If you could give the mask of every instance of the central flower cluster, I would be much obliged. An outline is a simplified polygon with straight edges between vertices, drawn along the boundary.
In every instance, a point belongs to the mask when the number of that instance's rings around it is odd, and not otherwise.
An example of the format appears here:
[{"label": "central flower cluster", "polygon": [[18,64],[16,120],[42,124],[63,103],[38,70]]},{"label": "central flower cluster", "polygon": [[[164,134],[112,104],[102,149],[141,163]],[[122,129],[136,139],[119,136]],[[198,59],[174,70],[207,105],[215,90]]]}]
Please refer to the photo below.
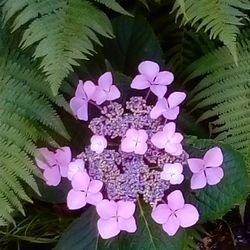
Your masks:
[{"label": "central flower cluster", "polygon": [[[100,218],[97,225],[101,236],[105,239],[115,236],[121,231],[135,232],[137,227],[133,216],[136,202],[140,197],[153,208],[152,217],[156,222],[163,225],[163,229],[170,235],[174,235],[180,227],[189,227],[198,221],[199,213],[193,205],[185,203],[182,192],[178,189],[170,193],[168,190],[170,186],[179,185],[184,181],[184,168],[189,168],[193,174],[191,180],[191,189],[204,188],[207,184],[216,185],[223,177],[223,170],[221,166],[223,162],[223,156],[219,147],[208,150],[203,159],[190,158],[182,147],[183,135],[177,130],[175,121],[179,114],[179,106],[184,100],[186,96],[184,92],[175,92],[168,94],[167,87],[174,80],[173,73],[166,71],[161,71],[157,62],[145,61],[138,66],[139,74],[132,80],[131,87],[138,90],[149,89],[145,97],[135,96],[131,97],[124,106],[113,101],[121,97],[119,89],[114,85],[111,73],[107,72],[100,77],[96,86],[92,81],[79,82],[75,95],[70,102],[70,106],[76,119],[88,121],[88,104],[93,104],[100,110],[101,116],[91,119],[89,127],[93,134],[90,140],[90,145],[85,148],[83,152],[72,160],[70,148],[64,147],[54,153],[44,148],[40,149],[36,160],[39,167],[44,170],[44,176],[48,185],[57,185],[62,177],[67,176],[73,185],[67,196],[67,204],[70,209],[78,209],[88,204],[95,205]],[[150,93],[156,95],[157,101],[154,106],[146,104]],[[67,166],[67,175],[65,175],[65,166]]]}]

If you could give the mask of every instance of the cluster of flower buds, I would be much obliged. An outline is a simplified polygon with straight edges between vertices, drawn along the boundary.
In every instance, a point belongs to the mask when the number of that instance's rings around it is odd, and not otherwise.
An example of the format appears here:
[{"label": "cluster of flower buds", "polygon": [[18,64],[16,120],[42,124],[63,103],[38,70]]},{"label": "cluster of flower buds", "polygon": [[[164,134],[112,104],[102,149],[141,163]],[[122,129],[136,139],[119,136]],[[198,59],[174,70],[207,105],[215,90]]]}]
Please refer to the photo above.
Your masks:
[{"label": "cluster of flower buds", "polygon": [[[67,205],[69,209],[79,209],[88,204],[94,205],[100,218],[97,223],[98,229],[102,238],[106,239],[116,236],[123,230],[132,233],[136,231],[137,225],[134,216],[137,200],[142,199],[152,206],[152,217],[155,222],[162,225],[164,231],[170,236],[174,235],[180,227],[186,228],[196,224],[199,218],[199,214],[195,206],[191,204],[186,204],[181,189],[181,183],[185,180],[184,172],[185,168],[192,172],[191,183],[191,189],[198,189],[203,188],[207,185],[216,185],[223,177],[223,155],[221,149],[217,147],[209,149],[202,159],[189,157],[182,147],[183,135],[177,130],[175,121],[180,111],[179,105],[184,101],[186,94],[182,92],[175,92],[168,94],[167,88],[174,80],[173,74],[168,71],[161,71],[157,63],[150,61],[144,61],[138,65],[139,74],[132,80],[131,88],[139,90],[149,89],[145,97],[137,96],[131,97],[124,106],[114,101],[121,97],[120,91],[113,83],[112,73],[106,72],[100,77],[97,85],[91,81],[79,82],[74,96],[69,103],[75,117],[79,120],[88,121],[88,104],[94,105],[100,110],[101,115],[92,119],[89,123],[89,127],[93,134],[90,140],[90,145],[86,147],[81,154],[72,159],[70,147],[63,147],[53,152],[45,148],[40,148],[36,157],[36,164],[43,170],[44,178],[47,184],[54,186],[58,185],[62,177],[67,177],[71,183],[72,187],[67,196]],[[149,94],[154,94],[157,98],[156,105],[147,105]],[[175,191],[169,192],[170,185],[177,187]]]}]

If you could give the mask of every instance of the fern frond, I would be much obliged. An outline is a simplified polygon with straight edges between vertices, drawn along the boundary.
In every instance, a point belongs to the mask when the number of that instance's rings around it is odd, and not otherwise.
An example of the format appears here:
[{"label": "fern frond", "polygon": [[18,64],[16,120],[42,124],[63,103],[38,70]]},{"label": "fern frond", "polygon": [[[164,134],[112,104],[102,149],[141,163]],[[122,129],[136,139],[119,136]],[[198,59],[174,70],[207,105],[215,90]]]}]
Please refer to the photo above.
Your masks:
[{"label": "fern frond", "polygon": [[199,76],[205,76],[195,87],[192,91],[188,103],[193,111],[198,110],[202,112],[202,115],[198,118],[198,122],[209,119],[212,128],[212,132],[215,136],[216,139],[221,140],[232,145],[246,156],[246,160],[250,151],[250,75],[250,40],[241,42],[238,46],[239,55],[238,66],[236,66],[233,59],[225,46],[205,56],[193,63],[188,69],[191,73],[191,77],[189,79]]},{"label": "fern frond", "polygon": [[197,26],[197,32],[201,29],[209,33],[210,39],[219,38],[227,47],[233,56],[235,62],[237,62],[238,57],[237,56],[236,43],[237,37],[240,33],[239,26],[243,26],[243,19],[248,19],[247,14],[243,12],[250,9],[250,4],[249,0],[185,0],[176,0],[172,11],[176,11],[176,19],[183,15],[182,24],[186,25],[188,23],[192,26]]},{"label": "fern frond", "polygon": [[[5,23],[13,19],[13,32],[21,27],[28,26],[24,33],[20,45],[24,49],[34,44],[37,44],[34,54],[34,58],[42,58],[41,63],[43,70],[46,74],[54,94],[57,94],[58,89],[64,78],[73,70],[73,66],[79,65],[77,60],[82,59],[88,59],[89,55],[94,54],[94,48],[93,43],[101,44],[97,35],[112,38],[112,26],[107,16],[93,5],[90,0],[73,0],[69,1],[65,0],[45,0],[41,1],[35,0],[24,0],[20,1],[14,0],[5,0],[2,7]],[[120,5],[114,1],[97,1],[117,11],[124,12]]]}]

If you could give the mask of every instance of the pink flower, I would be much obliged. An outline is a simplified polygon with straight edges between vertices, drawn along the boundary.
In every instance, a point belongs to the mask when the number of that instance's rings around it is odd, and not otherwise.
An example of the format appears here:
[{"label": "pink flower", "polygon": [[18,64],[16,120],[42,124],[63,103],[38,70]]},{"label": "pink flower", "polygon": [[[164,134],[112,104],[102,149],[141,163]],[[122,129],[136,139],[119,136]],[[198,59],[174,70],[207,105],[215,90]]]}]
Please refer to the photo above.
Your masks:
[{"label": "pink flower", "polygon": [[161,173],[161,179],[169,181],[170,183],[174,185],[176,184],[180,184],[182,183],[184,179],[184,175],[182,174],[183,170],[183,166],[179,163],[166,163],[164,166],[163,171]]},{"label": "pink flower", "polygon": [[203,159],[196,158],[192,158],[188,159],[188,163],[189,167],[193,174],[192,178],[191,179],[191,188],[194,189],[199,189],[204,187],[208,184],[209,185],[215,185],[220,182],[224,175],[224,174],[223,170],[221,166],[223,162],[223,155],[221,150],[218,146],[213,148],[209,149],[204,156]]},{"label": "pink flower", "polygon": [[115,100],[119,98],[120,98],[120,92],[118,88],[114,85],[112,85],[113,81],[111,72],[107,72],[100,76],[100,77],[98,80],[98,85],[93,96],[93,100],[99,105],[108,100],[109,101]]},{"label": "pink flower", "polygon": [[174,122],[169,122],[171,123],[168,123],[164,126],[163,131],[158,132],[152,136],[151,141],[153,144],[155,146],[160,149],[165,149],[165,151],[172,155],[176,156],[181,155],[181,154],[183,150],[181,143],[182,139],[183,141],[183,136],[179,133],[177,133],[175,132],[176,128],[176,126]]},{"label": "pink flower", "polygon": [[154,94],[160,98],[161,98],[166,94],[167,90],[167,85],[169,85],[173,82],[174,78],[173,74],[171,72],[167,71],[160,71],[159,65],[157,63],[150,61],[143,61],[143,62],[139,64],[138,69],[140,74],[136,76],[133,80],[131,84],[131,88],[142,90],[141,89],[151,88],[150,89]]},{"label": "pink flower", "polygon": [[57,186],[60,182],[61,181],[61,177],[67,177],[68,166],[71,160],[71,151],[69,147],[64,147],[57,149],[55,153],[51,151],[46,148],[42,148],[38,149],[37,155],[35,158],[36,163],[40,169],[44,170],[43,174],[47,185],[53,186]]},{"label": "pink flower", "polygon": [[170,95],[167,100],[164,98],[159,98],[156,104],[153,108],[150,113],[150,117],[153,119],[157,119],[159,116],[163,115],[166,119],[171,120],[175,120],[177,117],[179,113],[179,107],[178,105],[182,103],[186,97],[186,94],[182,92],[175,92],[171,94]]},{"label": "pink flower", "polygon": [[91,143],[90,148],[91,150],[96,152],[98,154],[102,153],[103,151],[107,146],[107,141],[105,137],[101,135],[93,135],[91,138]]},{"label": "pink flower", "polygon": [[84,161],[81,159],[75,159],[74,161],[69,163],[68,167],[68,171],[67,176],[69,180],[72,180],[73,177],[76,173],[81,172],[86,172],[85,165]]},{"label": "pink flower", "polygon": [[70,190],[67,197],[67,204],[68,208],[74,210],[74,209],[78,209],[83,207],[88,203],[94,205],[95,205],[103,199],[102,193],[99,191],[102,189],[103,183],[102,181],[96,180],[90,180],[90,179],[89,175],[85,172],[78,172],[73,176],[72,181],[72,185],[73,189]]},{"label": "pink flower", "polygon": [[73,97],[70,101],[70,106],[72,110],[74,115],[80,120],[88,121],[88,104],[89,100],[91,100],[94,93],[96,89],[96,87],[92,81],[88,81],[84,82],[84,83],[80,80],[75,93],[75,97]]},{"label": "pink flower", "polygon": [[137,154],[143,155],[146,152],[147,148],[148,147],[146,142],[148,138],[148,136],[145,130],[139,129],[140,130],[132,129],[128,129],[125,136],[126,137],[121,140],[121,149],[122,151],[130,153],[130,152],[134,152]]},{"label": "pink flower", "polygon": [[168,204],[162,204],[158,205],[155,209],[154,208],[151,215],[155,222],[159,224],[162,224],[163,228],[163,229],[168,235],[173,236],[178,231],[179,227],[185,228],[189,227],[193,225],[197,222],[199,218],[199,214],[197,210],[193,205],[189,204],[185,204],[185,202],[182,194],[180,190],[176,190],[169,194],[167,198],[168,202]]},{"label": "pink flower", "polygon": [[126,231],[131,233],[135,232],[137,228],[135,220],[133,216],[133,215],[135,211],[135,205],[133,202],[127,201],[120,201],[116,202],[112,200],[110,201],[105,199],[96,205],[97,212],[100,217],[97,224],[99,233],[103,239],[108,239],[113,237],[117,235],[122,231]]}]

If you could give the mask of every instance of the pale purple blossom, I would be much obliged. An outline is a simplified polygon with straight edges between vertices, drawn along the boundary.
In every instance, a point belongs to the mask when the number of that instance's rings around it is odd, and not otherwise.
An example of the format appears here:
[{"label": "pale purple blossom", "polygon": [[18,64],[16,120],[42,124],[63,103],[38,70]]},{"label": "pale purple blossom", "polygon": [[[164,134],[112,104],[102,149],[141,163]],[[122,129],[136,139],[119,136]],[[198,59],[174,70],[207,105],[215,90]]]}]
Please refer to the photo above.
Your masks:
[{"label": "pale purple blossom", "polygon": [[205,153],[203,159],[197,158],[190,158],[188,159],[188,163],[189,167],[193,174],[192,178],[191,179],[191,188],[194,189],[199,189],[204,187],[208,184],[209,185],[215,185],[219,183],[223,177],[224,175],[223,168],[221,167],[223,163],[223,154],[220,148],[219,147],[215,147],[210,149]]},{"label": "pale purple blossom", "polygon": [[140,89],[138,90],[150,88],[150,89],[154,94],[160,98],[161,98],[166,94],[167,90],[167,85],[169,85],[173,82],[174,78],[173,74],[171,72],[167,71],[160,71],[159,65],[156,63],[152,61],[143,61],[143,62],[139,64],[138,69],[140,74],[136,76],[133,80],[131,84],[131,88],[138,89]]},{"label": "pale purple blossom", "polygon": [[176,126],[174,122],[170,122],[165,125],[162,131],[158,132],[152,136],[151,141],[153,144],[155,146],[160,149],[165,149],[165,151],[172,155],[176,156],[181,155],[181,154],[183,150],[181,143],[181,142],[183,139],[183,137],[181,133],[175,132],[176,130]]},{"label": "pale purple blossom", "polygon": [[88,121],[88,102],[91,100],[96,89],[96,87],[92,81],[88,81],[84,82],[84,83],[80,80],[75,93],[75,97],[73,97],[70,101],[70,106],[72,110],[74,115],[80,120]]},{"label": "pale purple blossom", "polygon": [[90,148],[91,150],[96,152],[98,154],[102,153],[103,151],[107,146],[107,141],[105,137],[101,135],[93,135],[91,138],[91,143]]},{"label": "pale purple blossom", "polygon": [[180,190],[176,190],[169,194],[167,198],[168,203],[166,204],[161,204],[154,208],[151,215],[155,222],[159,223],[157,224],[162,224],[163,229],[167,234],[171,236],[175,235],[179,228],[179,227],[186,228],[196,224],[199,218],[199,214],[197,210],[193,205],[189,204],[185,204],[185,202],[181,191]]},{"label": "pale purple blossom", "polygon": [[120,92],[118,88],[114,85],[113,84],[113,80],[111,72],[107,72],[100,76],[100,77],[98,80],[98,85],[93,95],[93,100],[99,105],[106,101],[111,101],[120,98]]},{"label": "pale purple blossom", "polygon": [[73,177],[76,173],[81,172],[86,172],[85,165],[84,161],[81,159],[75,159],[75,160],[69,163],[68,167],[68,171],[67,176],[69,180],[72,180]]},{"label": "pale purple blossom", "polygon": [[91,180],[89,176],[86,172],[78,172],[73,176],[72,181],[72,185],[73,189],[70,190],[67,197],[67,204],[68,208],[72,210],[77,209],[84,207],[87,203],[94,205],[95,205],[103,199],[103,194],[99,191],[101,190],[103,186],[103,182],[99,180]]},{"label": "pale purple blossom", "polygon": [[147,143],[148,135],[146,131],[141,129],[138,130],[134,129],[128,129],[124,138],[122,139],[121,144],[121,150],[124,152],[129,152],[127,153],[133,152],[137,154],[143,155],[146,151],[148,146],[147,147]]},{"label": "pale purple blossom", "polygon": [[184,179],[184,175],[182,174],[183,170],[183,168],[182,164],[178,163],[166,163],[163,168],[163,171],[161,173],[161,179],[169,181],[172,185],[180,184],[182,183]]},{"label": "pale purple blossom", "polygon": [[162,115],[168,120],[175,120],[177,117],[179,113],[179,105],[183,102],[186,97],[186,94],[183,92],[175,92],[171,94],[170,94],[168,98],[159,98],[156,104],[152,109],[150,113],[150,117],[153,119],[156,119]]},{"label": "pale purple blossom", "polygon": [[111,201],[104,199],[96,205],[96,209],[98,214],[100,217],[97,224],[99,233],[103,239],[108,239],[113,237],[117,235],[122,231],[126,231],[131,233],[135,232],[137,228],[135,219],[134,219],[133,215],[135,211],[135,205],[133,202],[127,201],[120,201],[116,202],[112,200]]},{"label": "pale purple blossom", "polygon": [[63,147],[58,149],[54,152],[51,151],[46,148],[39,148],[36,156],[35,159],[37,165],[40,169],[44,170],[43,175],[47,185],[53,186],[57,186],[60,182],[61,181],[61,177],[67,177],[68,167],[69,164],[71,160],[71,151],[69,147]]}]

